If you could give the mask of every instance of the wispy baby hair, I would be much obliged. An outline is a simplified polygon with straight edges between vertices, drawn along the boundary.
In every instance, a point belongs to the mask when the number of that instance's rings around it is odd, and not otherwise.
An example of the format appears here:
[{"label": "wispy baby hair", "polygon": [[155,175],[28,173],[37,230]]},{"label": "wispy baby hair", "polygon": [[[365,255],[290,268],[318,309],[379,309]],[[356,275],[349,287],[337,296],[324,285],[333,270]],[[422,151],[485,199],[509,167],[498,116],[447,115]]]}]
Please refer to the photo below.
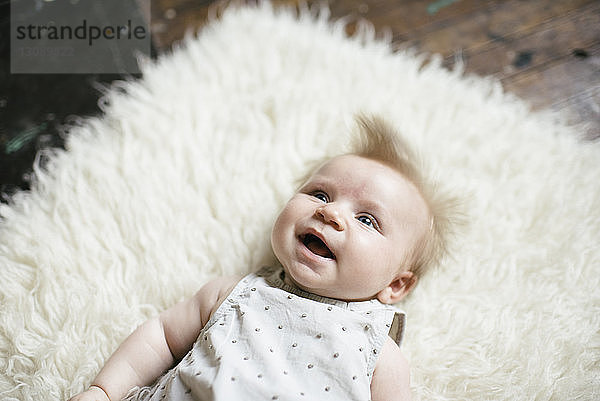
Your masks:
[{"label": "wispy baby hair", "polygon": [[410,271],[418,278],[432,267],[438,265],[442,257],[447,253],[450,240],[460,219],[458,209],[458,199],[442,190],[427,174],[423,162],[399,133],[389,124],[380,117],[360,115],[356,118],[359,130],[352,145],[352,154],[381,162],[393,168],[414,184],[427,205],[430,219],[428,230],[411,251],[408,262]]}]

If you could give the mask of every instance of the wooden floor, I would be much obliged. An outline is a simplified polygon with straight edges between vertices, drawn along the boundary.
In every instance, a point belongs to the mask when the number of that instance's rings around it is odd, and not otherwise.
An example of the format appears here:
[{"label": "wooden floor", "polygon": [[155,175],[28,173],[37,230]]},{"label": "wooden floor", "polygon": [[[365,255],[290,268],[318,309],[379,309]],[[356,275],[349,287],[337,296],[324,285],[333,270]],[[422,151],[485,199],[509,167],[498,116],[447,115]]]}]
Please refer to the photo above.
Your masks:
[{"label": "wooden floor", "polygon": [[[409,0],[330,0],[329,5],[334,19],[349,15],[355,19],[364,18],[372,22],[378,32],[388,28],[392,31],[394,47],[410,46],[426,53],[440,53],[446,66],[451,67],[459,60],[466,65],[466,72],[482,75],[492,75],[500,79],[507,90],[527,100],[535,109],[548,108],[569,113],[571,122],[588,124],[585,133],[588,138],[600,138],[600,1],[596,0]],[[208,10],[215,2],[194,0],[153,0],[151,6],[153,42],[159,52],[168,49],[172,43],[182,38],[186,30],[199,28],[205,23]],[[275,4],[299,4],[298,0],[275,0]],[[355,26],[351,22],[347,29],[350,34]],[[307,0],[308,6],[320,2]]]}]

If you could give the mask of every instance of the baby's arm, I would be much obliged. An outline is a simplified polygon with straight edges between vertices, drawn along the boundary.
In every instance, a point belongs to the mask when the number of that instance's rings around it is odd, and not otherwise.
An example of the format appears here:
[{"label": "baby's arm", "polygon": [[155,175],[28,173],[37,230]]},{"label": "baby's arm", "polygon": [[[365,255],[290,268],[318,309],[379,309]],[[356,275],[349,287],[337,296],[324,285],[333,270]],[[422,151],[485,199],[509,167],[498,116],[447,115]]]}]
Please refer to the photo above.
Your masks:
[{"label": "baby's arm", "polygon": [[371,397],[372,401],[391,401],[393,400],[402,401],[411,399],[409,380],[410,375],[408,362],[401,352],[396,343],[388,336],[376,365],[371,384]]},{"label": "baby's arm", "polygon": [[93,382],[89,390],[72,398],[71,401],[97,400],[117,401],[124,397],[131,388],[150,384],[177,361],[184,357],[191,347],[202,329],[210,317],[239,281],[240,277],[229,277],[214,280],[206,284],[191,298],[176,305],[138,327],[119,347],[107,362]]}]

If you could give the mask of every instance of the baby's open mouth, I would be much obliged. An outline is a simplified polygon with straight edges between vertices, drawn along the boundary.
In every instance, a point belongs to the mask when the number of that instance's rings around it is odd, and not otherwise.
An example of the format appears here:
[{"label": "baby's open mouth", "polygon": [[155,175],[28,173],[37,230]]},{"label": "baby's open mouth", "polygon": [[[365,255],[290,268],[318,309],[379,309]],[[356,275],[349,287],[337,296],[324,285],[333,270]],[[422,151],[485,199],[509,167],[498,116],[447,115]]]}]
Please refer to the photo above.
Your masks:
[{"label": "baby's open mouth", "polygon": [[322,240],[315,235],[309,233],[301,236],[300,237],[301,242],[313,253],[319,256],[330,259],[335,259],[335,255],[333,253]]}]

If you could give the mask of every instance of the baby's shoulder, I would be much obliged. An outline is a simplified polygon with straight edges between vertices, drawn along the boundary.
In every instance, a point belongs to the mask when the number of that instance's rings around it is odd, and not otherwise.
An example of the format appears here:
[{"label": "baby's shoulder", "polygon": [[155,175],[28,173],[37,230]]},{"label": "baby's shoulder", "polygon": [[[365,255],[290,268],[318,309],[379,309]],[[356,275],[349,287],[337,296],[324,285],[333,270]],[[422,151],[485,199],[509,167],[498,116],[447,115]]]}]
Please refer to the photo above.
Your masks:
[{"label": "baby's shoulder", "polygon": [[243,277],[244,276],[238,275],[233,276],[229,276],[219,277],[211,280],[202,286],[200,290],[196,294],[196,296],[204,297],[209,296],[215,296],[219,298],[225,294],[225,297],[231,292]]},{"label": "baby's shoulder", "polygon": [[410,391],[410,373],[408,360],[405,357],[398,346],[389,336],[384,344],[376,365],[371,386],[372,400],[387,400],[391,399],[406,400],[410,400],[411,396]]},{"label": "baby's shoulder", "polygon": [[202,316],[203,324],[204,325],[241,280],[243,276],[227,276],[213,279],[208,282],[194,295],[193,299],[200,311],[200,315]]}]

